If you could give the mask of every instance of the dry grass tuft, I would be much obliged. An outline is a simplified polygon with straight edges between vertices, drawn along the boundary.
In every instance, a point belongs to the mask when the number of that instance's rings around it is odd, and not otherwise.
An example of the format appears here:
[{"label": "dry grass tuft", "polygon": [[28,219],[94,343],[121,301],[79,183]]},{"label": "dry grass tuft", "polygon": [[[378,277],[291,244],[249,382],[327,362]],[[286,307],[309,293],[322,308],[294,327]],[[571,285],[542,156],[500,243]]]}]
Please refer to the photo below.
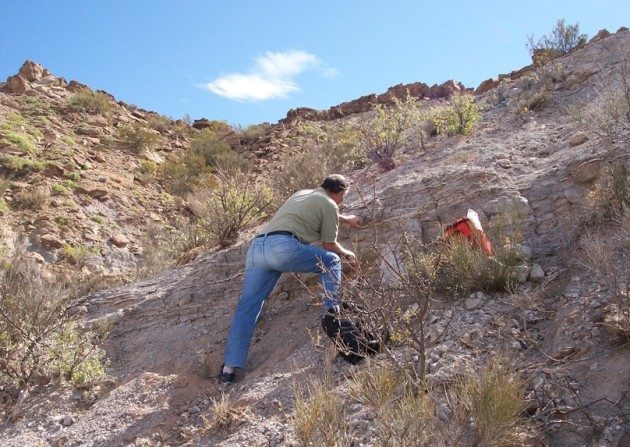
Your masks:
[{"label": "dry grass tuft", "polygon": [[323,379],[311,378],[301,385],[296,384],[294,388],[295,406],[295,415],[294,424],[296,436],[302,446],[318,446],[337,447],[350,445],[350,438],[348,432],[348,424],[346,420],[344,403],[340,395],[333,390],[329,380]]},{"label": "dry grass tuft", "polygon": [[515,445],[520,438],[521,414],[524,407],[524,383],[522,379],[498,360],[494,359],[487,364],[479,373],[471,373],[459,380],[451,392],[451,403],[455,414],[462,428],[462,437],[469,437],[473,446],[504,447]]},{"label": "dry grass tuft", "polygon": [[223,430],[238,424],[244,421],[246,414],[245,409],[236,406],[226,393],[222,393],[220,399],[211,399],[211,420],[207,420],[206,428],[213,430]]}]

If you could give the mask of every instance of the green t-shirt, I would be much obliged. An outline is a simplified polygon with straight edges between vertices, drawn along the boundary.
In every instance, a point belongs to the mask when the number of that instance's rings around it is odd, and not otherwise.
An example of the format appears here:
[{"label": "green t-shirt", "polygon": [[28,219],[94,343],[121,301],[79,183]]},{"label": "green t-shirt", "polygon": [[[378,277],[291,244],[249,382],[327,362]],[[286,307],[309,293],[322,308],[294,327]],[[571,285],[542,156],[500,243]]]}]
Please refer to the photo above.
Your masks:
[{"label": "green t-shirt", "polygon": [[319,187],[313,190],[301,190],[292,195],[275,214],[263,229],[263,233],[275,231],[291,231],[304,243],[309,244],[316,241],[335,243],[339,224],[339,210],[337,204],[331,199],[323,188]]}]

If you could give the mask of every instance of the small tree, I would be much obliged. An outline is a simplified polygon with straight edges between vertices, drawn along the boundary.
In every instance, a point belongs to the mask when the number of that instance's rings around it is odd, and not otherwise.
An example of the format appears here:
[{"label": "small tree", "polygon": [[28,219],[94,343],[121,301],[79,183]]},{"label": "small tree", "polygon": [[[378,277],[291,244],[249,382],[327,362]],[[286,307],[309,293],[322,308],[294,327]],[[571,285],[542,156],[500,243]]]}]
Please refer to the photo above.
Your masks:
[{"label": "small tree", "polygon": [[544,35],[537,41],[534,40],[534,36],[530,34],[526,45],[532,56],[535,65],[541,65],[556,57],[566,54],[577,47],[582,46],[586,43],[588,36],[585,34],[580,34],[579,24],[567,25],[564,19],[559,19],[549,35]]},{"label": "small tree", "polygon": [[392,106],[377,104],[372,117],[358,124],[357,128],[360,138],[360,145],[368,158],[377,163],[383,171],[392,170],[395,165],[394,158],[399,151],[413,141],[409,130],[415,125],[420,124],[421,118],[417,100],[408,94],[404,100],[394,98]]},{"label": "small tree", "polygon": [[235,242],[241,229],[265,216],[265,211],[272,202],[272,194],[269,188],[264,185],[256,184],[254,178],[248,173],[240,171],[234,171],[218,170],[215,175],[220,185],[215,189],[202,189],[189,196],[189,206],[200,220],[203,228],[215,238],[216,238],[221,246],[229,246]]},{"label": "small tree", "polygon": [[430,114],[430,119],[433,123],[438,134],[454,135],[459,134],[465,135],[471,132],[474,125],[480,118],[479,109],[472,95],[464,93],[456,93],[452,95],[450,105],[445,107],[440,107],[432,110]]}]

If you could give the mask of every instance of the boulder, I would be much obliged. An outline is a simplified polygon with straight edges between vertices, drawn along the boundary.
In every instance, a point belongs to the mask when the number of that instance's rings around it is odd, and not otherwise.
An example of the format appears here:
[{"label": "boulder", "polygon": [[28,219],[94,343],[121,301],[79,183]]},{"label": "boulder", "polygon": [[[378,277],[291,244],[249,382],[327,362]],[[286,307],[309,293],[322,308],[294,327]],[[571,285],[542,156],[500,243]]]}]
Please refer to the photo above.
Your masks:
[{"label": "boulder", "polygon": [[44,74],[44,68],[39,64],[29,60],[27,60],[22,66],[19,71],[18,74],[22,76],[26,79],[31,82],[39,81]]},{"label": "boulder", "polygon": [[117,233],[110,238],[110,241],[117,247],[122,248],[128,245],[130,241],[129,240],[125,235],[121,233]]},{"label": "boulder", "polygon": [[500,84],[500,79],[497,77],[493,78],[491,78],[484,81],[475,89],[474,93],[475,95],[479,95],[488,91],[494,88]]},{"label": "boulder", "polygon": [[50,233],[48,233],[39,237],[39,240],[41,244],[54,248],[62,248],[65,244],[65,242],[60,239],[56,236]]},{"label": "boulder", "polygon": [[541,266],[538,264],[533,264],[530,272],[529,279],[531,281],[535,283],[540,283],[544,281],[545,277],[545,273]]},{"label": "boulder", "polygon": [[31,86],[28,80],[24,77],[18,74],[8,77],[4,90],[10,93],[22,94],[30,90]]}]

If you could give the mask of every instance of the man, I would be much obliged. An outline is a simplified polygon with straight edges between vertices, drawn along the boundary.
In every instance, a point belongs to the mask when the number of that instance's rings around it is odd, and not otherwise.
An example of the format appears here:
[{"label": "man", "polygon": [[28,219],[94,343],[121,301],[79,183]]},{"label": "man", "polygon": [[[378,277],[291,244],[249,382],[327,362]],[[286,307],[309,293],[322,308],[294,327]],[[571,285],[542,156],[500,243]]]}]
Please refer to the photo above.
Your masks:
[{"label": "man", "polygon": [[[359,229],[362,221],[358,216],[340,214],[338,206],[342,203],[349,187],[349,181],[341,175],[334,174],[326,177],[319,188],[312,190],[300,190],[290,197],[265,226],[262,233],[254,238],[247,253],[243,289],[234,315],[225,350],[224,361],[219,377],[220,382],[234,382],[236,370],[244,367],[254,329],[264,302],[270,294],[283,272],[319,273],[324,292],[323,305],[327,311],[337,311],[339,306],[338,292],[341,280],[341,258],[347,259],[352,266],[356,265],[356,256],[352,251],[345,248],[337,241],[338,227],[340,222]],[[320,240],[322,247],[308,245]]]}]

